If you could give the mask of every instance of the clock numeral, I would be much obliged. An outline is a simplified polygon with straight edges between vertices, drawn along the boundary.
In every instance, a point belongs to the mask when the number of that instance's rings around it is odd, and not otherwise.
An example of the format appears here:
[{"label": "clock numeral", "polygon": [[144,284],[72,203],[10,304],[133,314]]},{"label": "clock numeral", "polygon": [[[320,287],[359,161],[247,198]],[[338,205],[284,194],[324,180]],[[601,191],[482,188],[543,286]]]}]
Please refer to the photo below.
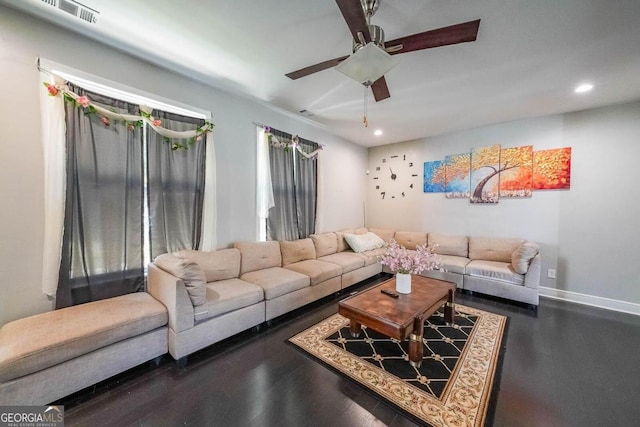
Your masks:
[{"label": "clock numeral", "polygon": [[375,170],[378,171],[382,170],[381,169],[378,165]]},{"label": "clock numeral", "polygon": [[378,190],[380,189],[380,186],[378,185],[376,185],[375,189]]},{"label": "clock numeral", "polygon": [[382,160],[382,163],[386,163],[386,159],[384,157]]},{"label": "clock numeral", "polygon": [[414,187],[413,183],[411,184],[410,184],[409,188],[413,189]]},{"label": "clock numeral", "polygon": [[377,180],[379,179],[379,177],[375,177],[372,179]]},{"label": "clock numeral", "polygon": [[412,163],[411,161],[409,164],[409,167],[413,167],[414,165],[413,161]]},{"label": "clock numeral", "polygon": [[396,155],[392,155],[392,156],[389,157],[391,158],[397,158],[400,156]]},{"label": "clock numeral", "polygon": [[416,174],[412,174],[412,177],[416,177],[419,175]]},{"label": "clock numeral", "polygon": [[405,192],[403,192],[401,193],[402,197],[405,197]]},{"label": "clock numeral", "polygon": [[403,161],[406,161],[406,155],[403,155]]},{"label": "clock numeral", "polygon": [[395,199],[395,196],[392,196],[392,199]]},{"label": "clock numeral", "polygon": [[385,198],[386,192],[382,192],[379,194],[381,194],[383,201]]}]

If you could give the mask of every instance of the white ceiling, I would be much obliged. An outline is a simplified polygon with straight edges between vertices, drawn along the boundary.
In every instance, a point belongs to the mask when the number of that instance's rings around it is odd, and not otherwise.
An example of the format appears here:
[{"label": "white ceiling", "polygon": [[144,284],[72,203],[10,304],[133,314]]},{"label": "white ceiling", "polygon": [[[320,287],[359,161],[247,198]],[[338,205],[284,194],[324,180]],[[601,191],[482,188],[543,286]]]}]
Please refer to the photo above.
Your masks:
[{"label": "white ceiling", "polygon": [[[640,99],[640,0],[416,0],[384,0],[371,22],[384,28],[387,40],[480,18],[480,29],[475,42],[426,50],[399,55],[400,64],[386,75],[392,98],[376,103],[370,95],[368,106],[369,128],[362,125],[364,87],[331,69],[294,81],[284,76],[287,72],[350,53],[351,40],[349,31],[334,0],[166,0],[144,1],[116,0],[80,0],[100,12],[97,24],[87,24],[38,0],[0,1],[18,8],[224,90],[252,97],[295,113],[305,108],[314,114],[310,119],[325,125],[333,133],[364,146],[372,146],[416,139],[489,124],[570,111]],[[596,85],[591,93],[580,95],[573,93],[573,88],[583,81]],[[373,137],[373,131],[378,128],[384,131],[383,137]]]}]

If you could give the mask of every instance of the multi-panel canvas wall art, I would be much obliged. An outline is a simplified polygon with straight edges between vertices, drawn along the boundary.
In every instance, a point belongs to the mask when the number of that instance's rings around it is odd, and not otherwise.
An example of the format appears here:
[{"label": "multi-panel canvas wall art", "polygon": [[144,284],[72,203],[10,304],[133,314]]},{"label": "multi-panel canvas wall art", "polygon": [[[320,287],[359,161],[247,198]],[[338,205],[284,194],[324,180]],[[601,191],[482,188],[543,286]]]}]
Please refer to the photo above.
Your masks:
[{"label": "multi-panel canvas wall art", "polygon": [[533,161],[533,190],[570,189],[571,161],[571,147],[567,147],[557,149],[543,150],[534,152]]},{"label": "multi-panel canvas wall art", "polygon": [[436,193],[445,191],[445,163],[442,159],[437,161],[427,162],[424,163],[424,186],[423,188],[425,193]]},{"label": "multi-panel canvas wall art", "polygon": [[469,198],[473,204],[496,204],[500,198],[532,198],[533,191],[570,189],[571,176],[571,147],[534,151],[532,145],[501,149],[500,144],[486,147],[473,148],[471,152],[445,156],[444,160],[424,162],[424,193],[444,192],[447,198]]},{"label": "multi-panel canvas wall art", "polygon": [[500,159],[500,185],[499,198],[527,198],[532,196],[533,182],[533,146],[520,146],[522,147],[506,148],[501,150]]},{"label": "multi-panel canvas wall art", "polygon": [[445,192],[447,198],[470,198],[470,153],[460,153],[462,154],[449,155],[445,157]]},{"label": "multi-panel canvas wall art", "polygon": [[500,145],[495,145],[486,147],[474,148],[471,152],[471,179],[470,183],[471,191],[471,203],[498,203],[500,175]]}]

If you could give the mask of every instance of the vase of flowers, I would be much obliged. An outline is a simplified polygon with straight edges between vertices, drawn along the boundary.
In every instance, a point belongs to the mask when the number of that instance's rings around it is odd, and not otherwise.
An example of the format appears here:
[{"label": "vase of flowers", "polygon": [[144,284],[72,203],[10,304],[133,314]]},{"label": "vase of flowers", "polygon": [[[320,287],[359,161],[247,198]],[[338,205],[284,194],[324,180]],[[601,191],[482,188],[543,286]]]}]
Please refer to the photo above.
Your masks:
[{"label": "vase of flowers", "polygon": [[437,257],[427,245],[426,243],[416,247],[416,250],[409,250],[399,245],[393,238],[388,245],[386,251],[381,260],[381,264],[388,266],[390,270],[396,274],[396,292],[404,294],[411,293],[411,275],[440,268],[440,264]]}]

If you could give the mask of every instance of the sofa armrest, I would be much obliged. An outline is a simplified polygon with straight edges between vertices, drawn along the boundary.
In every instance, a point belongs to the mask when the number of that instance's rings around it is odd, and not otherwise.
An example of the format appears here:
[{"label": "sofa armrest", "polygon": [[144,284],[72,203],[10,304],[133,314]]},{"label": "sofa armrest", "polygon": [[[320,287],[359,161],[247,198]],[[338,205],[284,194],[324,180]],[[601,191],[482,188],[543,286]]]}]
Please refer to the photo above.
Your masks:
[{"label": "sofa armrest", "polygon": [[194,309],[183,281],[176,277],[161,269],[154,264],[150,264],[148,268],[148,292],[166,307],[169,315],[169,327],[177,333],[194,327]]},{"label": "sofa armrest", "polygon": [[541,271],[541,258],[538,253],[532,260],[525,276],[524,286],[528,288],[538,289],[540,283]]}]

